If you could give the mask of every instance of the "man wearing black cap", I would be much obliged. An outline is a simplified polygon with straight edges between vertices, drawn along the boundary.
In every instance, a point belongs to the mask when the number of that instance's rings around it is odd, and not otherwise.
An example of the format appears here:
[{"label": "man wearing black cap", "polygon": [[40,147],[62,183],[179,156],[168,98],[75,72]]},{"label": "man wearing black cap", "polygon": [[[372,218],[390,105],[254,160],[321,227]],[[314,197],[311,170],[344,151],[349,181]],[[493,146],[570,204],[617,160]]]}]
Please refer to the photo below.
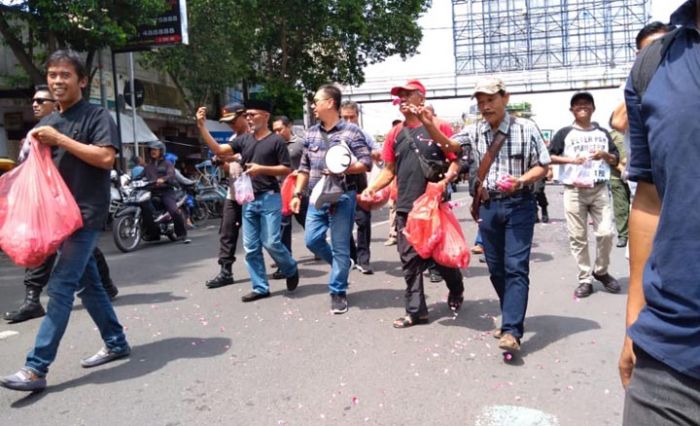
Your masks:
[{"label": "man wearing black cap", "polygon": [[281,273],[286,277],[288,290],[293,291],[297,287],[299,279],[297,263],[281,241],[281,202],[280,187],[277,177],[286,175],[291,172],[289,156],[284,139],[271,131],[268,127],[272,106],[268,101],[252,100],[245,103],[245,117],[252,132],[236,137],[229,145],[219,145],[215,141],[204,139],[208,146],[216,155],[224,157],[234,154],[240,154],[245,173],[251,177],[255,198],[243,206],[243,241],[246,254],[246,264],[254,290],[242,297],[242,302],[250,302],[270,296],[269,283],[266,274],[262,248],[266,249],[277,265]]},{"label": "man wearing black cap", "polygon": [[[240,164],[236,162],[224,164],[232,178],[226,199],[224,203],[222,218],[219,230],[220,239],[219,256],[218,262],[221,268],[219,273],[212,279],[204,284],[209,288],[217,288],[235,283],[232,272],[232,266],[236,259],[235,254],[242,217],[242,208],[235,200],[233,184],[233,178],[239,174]],[[249,127],[245,115],[245,108],[242,104],[235,102],[224,106],[222,116],[219,121],[228,124],[234,132],[229,141],[233,141],[236,137],[248,132]],[[217,143],[206,128],[206,107],[200,107],[197,112],[197,124],[201,137],[211,143]]]},{"label": "man wearing black cap", "polygon": [[[591,121],[595,106],[593,96],[587,92],[580,92],[573,95],[570,102],[570,110],[574,116],[574,123],[558,131],[553,138],[549,148],[552,164],[560,164],[559,179],[565,186],[564,203],[571,250],[578,264],[578,286],[575,291],[575,296],[581,298],[589,296],[593,292],[592,279],[600,281],[608,292],[615,293],[620,292],[620,285],[608,272],[614,233],[612,208],[608,182],[610,178],[611,168],[619,163],[619,153],[608,132]],[[589,254],[587,233],[589,213],[593,221],[596,239],[596,257],[595,264],[591,265]]]}]

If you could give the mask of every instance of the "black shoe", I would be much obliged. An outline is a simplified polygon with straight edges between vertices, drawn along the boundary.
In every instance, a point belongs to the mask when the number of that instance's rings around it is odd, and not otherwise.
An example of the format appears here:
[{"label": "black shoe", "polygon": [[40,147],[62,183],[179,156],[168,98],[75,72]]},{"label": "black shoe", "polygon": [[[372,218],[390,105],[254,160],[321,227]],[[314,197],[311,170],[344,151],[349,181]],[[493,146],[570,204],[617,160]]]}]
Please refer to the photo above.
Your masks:
[{"label": "black shoe", "polygon": [[539,215],[536,214],[535,217],[535,221],[536,225],[538,223],[540,223],[540,219]]},{"label": "black shoe", "polygon": [[357,264],[356,267],[362,274],[370,275],[374,273],[372,267],[367,264],[363,265],[361,264]]},{"label": "black shoe", "polygon": [[269,297],[271,293],[258,293],[253,291],[241,297],[242,302],[250,302]]},{"label": "black shoe", "polygon": [[299,283],[299,275],[298,270],[296,271],[294,275],[291,276],[286,278],[286,286],[288,291],[294,291],[297,287]]},{"label": "black shoe", "polygon": [[176,239],[176,241],[182,242],[184,244],[189,244],[191,243],[191,239],[190,239],[185,235],[181,235],[183,236],[178,236]]},{"label": "black shoe", "polygon": [[211,289],[226,286],[234,283],[234,279],[232,274],[221,271],[217,276],[210,280],[205,283],[206,287]]},{"label": "black shoe", "polygon": [[548,214],[543,212],[542,214],[542,218],[541,219],[542,223],[547,223],[549,222],[549,218]]},{"label": "black shoe", "polygon": [[271,275],[271,279],[276,280],[280,280],[286,278],[284,274],[282,274],[278,267],[278,269]]},{"label": "black shoe", "polygon": [[626,247],[628,243],[628,239],[624,237],[620,237],[619,239],[618,237],[618,243],[617,241],[616,247],[621,248]]},{"label": "black shoe", "polygon": [[117,352],[114,351],[105,347],[101,348],[97,353],[89,357],[85,358],[80,361],[82,368],[90,368],[105,364],[118,359],[128,357],[131,350],[128,345],[124,350]]},{"label": "black shoe", "polygon": [[348,312],[348,305],[347,298],[345,294],[331,294],[331,312],[334,314],[342,314]]},{"label": "black shoe", "polygon": [[608,273],[600,275],[594,273],[593,276],[596,280],[600,281],[608,292],[613,293],[620,293],[621,287],[618,281]]},{"label": "black shoe", "polygon": [[3,317],[5,320],[11,323],[17,323],[32,319],[41,317],[45,315],[45,311],[41,304],[37,302],[29,301],[25,301],[18,309],[14,311],[6,312]]},{"label": "black shoe", "polygon": [[439,272],[436,270],[431,270],[430,273],[429,278],[431,283],[437,283],[442,281],[443,279]]},{"label": "black shoe", "polygon": [[593,291],[593,287],[591,283],[585,283],[585,282],[579,284],[574,293],[577,298],[583,298],[587,297],[591,295]]},{"label": "black shoe", "polygon": [[4,377],[0,379],[0,385],[6,388],[13,390],[35,392],[43,390],[47,384],[45,377],[40,377],[25,367],[19,370],[19,371],[12,375]]},{"label": "black shoe", "polygon": [[463,303],[464,298],[463,297],[463,292],[457,293],[459,294],[454,294],[450,292],[448,295],[448,300],[447,298],[448,305],[453,312],[458,312],[460,309]]}]

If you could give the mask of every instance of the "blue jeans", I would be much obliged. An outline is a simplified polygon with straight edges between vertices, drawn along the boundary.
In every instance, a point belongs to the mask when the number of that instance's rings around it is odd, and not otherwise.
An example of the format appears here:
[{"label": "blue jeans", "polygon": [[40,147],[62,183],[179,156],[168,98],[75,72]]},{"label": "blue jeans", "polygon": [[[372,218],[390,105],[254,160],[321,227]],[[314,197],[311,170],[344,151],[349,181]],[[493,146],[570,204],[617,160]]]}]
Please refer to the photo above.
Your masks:
[{"label": "blue jeans", "polygon": [[254,200],[243,206],[243,242],[246,258],[246,264],[251,280],[254,292],[262,294],[269,294],[269,283],[267,278],[262,249],[264,248],[271,256],[279,268],[280,272],[286,277],[291,277],[298,272],[297,263],[292,257],[290,252],[281,241],[281,193],[265,192],[256,195]]},{"label": "blue jeans", "polygon": [[533,235],[536,206],[532,193],[525,193],[503,199],[490,201],[480,207],[480,217],[479,230],[482,237],[485,255],[492,284],[499,298],[502,315],[502,331],[518,338],[522,338],[524,331],[524,321],[527,307],[529,287],[529,261]]},{"label": "blue jeans", "polygon": [[[309,205],[306,221],[305,234],[305,244],[312,252],[328,263],[332,265],[329,284],[330,294],[346,294],[348,285],[348,278],[350,270],[350,241],[354,220],[356,200],[356,191],[346,191],[332,207],[326,204],[321,209],[317,209],[313,204]],[[330,228],[331,246],[326,240],[326,233]]]},{"label": "blue jeans", "polygon": [[55,359],[59,344],[67,326],[76,292],[82,300],[83,305],[98,328],[107,348],[115,352],[127,350],[128,346],[125,335],[110,301],[102,285],[93,253],[100,231],[81,229],[72,234],[61,246],[58,258],[48,283],[48,294],[50,298],[45,316],[39,328],[34,348],[27,356],[25,366],[40,376],[47,375],[49,366]]}]

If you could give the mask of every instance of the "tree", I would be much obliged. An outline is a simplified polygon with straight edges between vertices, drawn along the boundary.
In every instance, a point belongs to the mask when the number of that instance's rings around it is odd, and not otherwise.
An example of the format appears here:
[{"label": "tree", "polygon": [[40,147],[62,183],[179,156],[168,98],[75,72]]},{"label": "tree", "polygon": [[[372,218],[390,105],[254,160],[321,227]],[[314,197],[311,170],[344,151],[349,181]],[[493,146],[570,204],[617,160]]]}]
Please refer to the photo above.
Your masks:
[{"label": "tree", "polygon": [[[429,0],[191,0],[188,4],[191,45],[164,49],[150,56],[149,61],[161,65],[192,94],[200,105],[224,89],[242,81],[249,85],[262,84],[266,96],[270,96],[278,104],[289,104],[292,99],[311,93],[321,84],[332,81],[344,84],[361,84],[364,80],[364,69],[367,65],[381,61],[397,53],[404,58],[415,53],[423,34],[417,23],[418,18],[431,5]],[[293,111],[276,110],[294,117],[299,117],[300,108],[296,107]]]},{"label": "tree", "polygon": [[166,9],[166,0],[77,0],[65,1],[43,0],[13,0],[0,4],[0,33],[33,84],[46,83],[41,65],[47,54],[59,48],[68,48],[87,53],[86,68],[92,70],[92,66],[97,50],[106,47],[123,45],[129,37],[136,34],[139,25],[153,24],[156,16]]}]

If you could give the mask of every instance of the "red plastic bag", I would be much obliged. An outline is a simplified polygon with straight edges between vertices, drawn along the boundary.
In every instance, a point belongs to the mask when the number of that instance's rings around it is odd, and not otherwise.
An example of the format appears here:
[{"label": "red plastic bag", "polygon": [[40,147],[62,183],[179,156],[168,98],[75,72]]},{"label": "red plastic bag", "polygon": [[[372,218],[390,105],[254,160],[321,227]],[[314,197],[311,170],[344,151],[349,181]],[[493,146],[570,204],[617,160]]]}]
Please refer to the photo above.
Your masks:
[{"label": "red plastic bag", "polygon": [[412,210],[408,214],[406,225],[403,232],[409,242],[420,256],[425,259],[432,257],[433,250],[443,238],[443,232],[441,228],[440,219],[439,207],[442,197],[442,189],[437,183],[428,183],[425,193],[415,200]]},{"label": "red plastic bag", "polygon": [[434,250],[432,256],[434,261],[439,264],[449,267],[456,268],[464,268],[468,266],[470,261],[470,252],[466,242],[460,225],[451,208],[448,203],[442,203],[439,208],[440,221],[443,232],[443,238],[437,245]]},{"label": "red plastic bag", "polygon": [[360,193],[356,197],[357,203],[360,207],[366,211],[376,210],[384,206],[388,202],[391,190],[391,186],[387,186],[387,187],[375,192],[371,198],[367,199],[363,198]]},{"label": "red plastic bag", "polygon": [[297,174],[289,174],[285,179],[281,187],[281,198],[282,208],[281,212],[283,216],[289,216],[293,214],[290,208],[290,203],[293,197],[296,185],[297,179]]},{"label": "red plastic bag", "polygon": [[390,186],[390,198],[392,201],[396,201],[398,196],[398,186],[397,182],[398,180],[399,179],[395,178]]},{"label": "red plastic bag", "polygon": [[0,177],[0,247],[18,265],[31,268],[41,265],[48,256],[56,252],[61,244],[73,233],[83,226],[80,210],[71,193],[59,173],[51,158],[51,151],[49,147],[38,142],[30,133],[27,137],[31,139],[30,155],[20,166]]}]

